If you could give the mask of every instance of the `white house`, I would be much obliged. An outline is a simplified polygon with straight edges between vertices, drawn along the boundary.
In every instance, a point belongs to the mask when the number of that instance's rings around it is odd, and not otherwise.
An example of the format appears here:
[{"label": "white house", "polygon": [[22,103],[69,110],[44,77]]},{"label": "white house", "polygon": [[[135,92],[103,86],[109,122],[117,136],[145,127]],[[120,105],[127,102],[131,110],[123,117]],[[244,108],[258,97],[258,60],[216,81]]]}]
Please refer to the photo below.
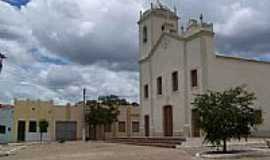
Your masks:
[{"label": "white house", "polygon": [[254,134],[262,136],[270,136],[270,87],[269,83],[270,77],[270,63],[266,62],[222,55],[217,55],[215,49],[214,40],[215,34],[213,30],[213,24],[204,23],[202,16],[200,21],[194,20],[190,20],[187,29],[179,28],[179,18],[175,12],[160,4],[153,7],[141,14],[139,22],[139,47],[140,85],[141,123],[140,127],[143,135],[148,136],[200,136],[200,132],[197,126],[196,113],[193,111],[191,103],[195,95],[199,93],[203,93],[209,90],[222,90],[245,84],[248,86],[248,90],[256,93],[257,98],[256,105],[258,110],[262,109],[264,123],[258,127],[258,131]]}]

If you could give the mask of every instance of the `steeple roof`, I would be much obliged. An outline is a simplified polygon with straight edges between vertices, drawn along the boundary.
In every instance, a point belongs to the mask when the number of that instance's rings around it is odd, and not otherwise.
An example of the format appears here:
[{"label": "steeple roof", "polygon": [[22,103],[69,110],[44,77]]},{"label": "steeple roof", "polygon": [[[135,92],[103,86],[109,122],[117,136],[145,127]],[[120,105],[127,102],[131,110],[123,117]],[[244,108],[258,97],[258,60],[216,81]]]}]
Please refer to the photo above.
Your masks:
[{"label": "steeple roof", "polygon": [[168,18],[174,18],[179,19],[179,17],[178,17],[176,12],[172,11],[169,7],[163,4],[158,0],[157,1],[156,3],[151,3],[151,8],[147,10],[143,13],[141,14],[140,21],[137,23],[140,23],[142,21],[147,17],[152,14],[158,15],[161,16],[166,16]]}]

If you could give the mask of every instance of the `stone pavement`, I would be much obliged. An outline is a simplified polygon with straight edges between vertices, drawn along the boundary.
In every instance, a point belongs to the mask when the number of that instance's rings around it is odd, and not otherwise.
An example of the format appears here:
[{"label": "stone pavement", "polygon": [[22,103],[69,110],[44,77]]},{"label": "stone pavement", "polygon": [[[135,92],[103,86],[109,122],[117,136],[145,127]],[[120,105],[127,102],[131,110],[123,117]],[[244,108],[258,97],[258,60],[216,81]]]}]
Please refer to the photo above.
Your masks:
[{"label": "stone pavement", "polygon": [[164,148],[152,147],[139,146],[119,144],[115,144],[99,142],[67,142],[63,144],[55,143],[39,145],[39,144],[28,146],[27,148],[17,151],[15,155],[13,155],[6,157],[1,157],[0,160],[171,160],[192,160],[191,156],[185,152],[181,150]]}]

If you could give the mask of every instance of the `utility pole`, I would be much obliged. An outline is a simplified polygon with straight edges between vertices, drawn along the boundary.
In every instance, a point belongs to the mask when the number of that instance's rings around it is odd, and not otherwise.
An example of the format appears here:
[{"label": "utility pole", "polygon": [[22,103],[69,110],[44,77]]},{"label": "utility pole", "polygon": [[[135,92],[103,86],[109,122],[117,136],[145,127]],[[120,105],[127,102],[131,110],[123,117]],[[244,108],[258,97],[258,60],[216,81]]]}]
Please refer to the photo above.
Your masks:
[{"label": "utility pole", "polygon": [[86,114],[85,116],[86,101],[86,88],[83,88],[83,111],[82,126],[82,140],[85,141],[86,141],[86,121],[85,123],[86,119],[85,121],[86,117],[85,118]]}]

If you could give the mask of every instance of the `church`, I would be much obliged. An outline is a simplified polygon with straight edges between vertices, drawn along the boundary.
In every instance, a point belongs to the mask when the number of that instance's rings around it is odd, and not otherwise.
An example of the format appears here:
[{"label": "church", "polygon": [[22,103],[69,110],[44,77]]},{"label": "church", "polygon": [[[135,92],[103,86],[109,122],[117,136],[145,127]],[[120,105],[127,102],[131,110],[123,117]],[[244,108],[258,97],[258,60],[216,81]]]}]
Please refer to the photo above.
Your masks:
[{"label": "church", "polygon": [[208,90],[221,91],[242,85],[247,85],[247,89],[251,92],[255,92],[257,98],[255,108],[263,116],[263,122],[254,133],[257,136],[270,136],[270,87],[269,83],[270,77],[270,62],[224,55],[216,54],[215,47],[215,34],[213,28],[213,24],[204,22],[202,15],[199,21],[194,19],[190,19],[187,28],[179,27],[182,23],[176,12],[159,3],[157,4],[152,4],[150,9],[140,13],[140,18],[138,22],[139,30],[139,59],[140,81],[140,101],[141,107],[140,128],[142,136],[159,137],[176,137],[180,136],[189,137],[200,137],[202,134],[198,126],[198,117],[191,104],[196,94],[204,93]]}]

